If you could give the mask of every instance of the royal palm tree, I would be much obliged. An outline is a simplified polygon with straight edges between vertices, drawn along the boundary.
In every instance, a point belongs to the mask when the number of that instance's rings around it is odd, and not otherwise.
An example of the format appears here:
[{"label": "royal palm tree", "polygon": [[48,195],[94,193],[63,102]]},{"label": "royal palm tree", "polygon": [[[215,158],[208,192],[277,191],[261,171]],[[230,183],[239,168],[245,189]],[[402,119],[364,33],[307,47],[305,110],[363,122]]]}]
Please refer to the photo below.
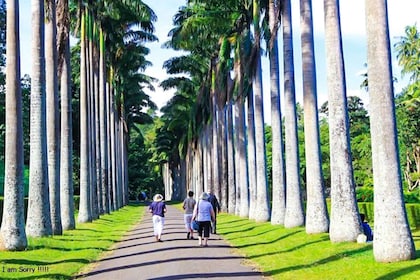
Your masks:
[{"label": "royal palm tree", "polygon": [[73,149],[72,112],[71,79],[70,50],[70,28],[69,5],[68,0],[59,0],[57,3],[57,11],[58,65],[58,73],[60,80],[61,110],[61,137],[60,141],[61,145],[60,164],[60,198],[61,220],[63,230],[75,229],[73,189]]},{"label": "royal palm tree", "polygon": [[325,0],[324,5],[327,69],[329,115],[330,151],[331,185],[331,216],[329,233],[331,242],[355,241],[357,237],[362,231],[357,205],[353,173],[352,160],[349,131],[349,119],[347,109],[346,81],[345,77],[343,51],[341,36],[341,26],[338,0]]},{"label": "royal palm tree", "polygon": [[30,164],[29,187],[28,209],[26,231],[28,236],[38,237],[52,235],[48,178],[47,149],[46,128],[46,105],[45,82],[45,57],[44,53],[45,49],[44,16],[44,1],[38,0],[32,0],[32,66],[31,89],[30,144]]},{"label": "royal palm tree", "polygon": [[370,121],[372,148],[372,161],[374,181],[374,221],[374,238],[373,249],[375,260],[379,262],[392,262],[408,260],[415,258],[415,248],[408,222],[403,197],[398,148],[393,87],[387,5],[387,0],[370,0],[365,2],[368,51],[367,55],[368,65]]},{"label": "royal palm tree", "polygon": [[270,37],[268,43],[269,49],[270,71],[270,85],[271,107],[272,144],[272,202],[271,223],[283,225],[284,221],[286,206],[286,186],[283,154],[284,156],[283,146],[282,119],[280,107],[280,81],[278,51],[278,29],[280,25],[280,0],[269,0],[269,19]]},{"label": "royal palm tree", "polygon": [[105,35],[102,29],[101,29],[99,34],[100,38],[99,55],[99,99],[100,141],[100,159],[101,175],[100,179],[102,188],[101,192],[102,194],[102,204],[100,214],[110,213],[109,198],[109,190],[108,171],[109,173],[108,164],[109,157],[108,152],[108,132],[107,128],[109,124],[108,125],[107,118],[108,112],[106,86],[106,77],[105,46]]},{"label": "royal palm tree", "polygon": [[254,75],[253,78],[253,89],[255,109],[255,141],[256,147],[255,151],[256,155],[256,180],[257,184],[256,193],[255,216],[254,217],[256,221],[268,221],[270,218],[270,213],[268,197],[268,186],[267,173],[266,152],[264,122],[264,109],[262,79],[261,57],[260,48],[261,39],[260,20],[261,18],[259,0],[253,0],[253,25],[254,39],[253,62]]},{"label": "royal palm tree", "polygon": [[62,233],[61,213],[60,204],[60,154],[59,107],[57,64],[57,45],[56,8],[56,4],[55,0],[46,1],[46,22],[45,26],[46,62],[46,103],[47,109],[46,113],[47,121],[47,138],[48,160],[48,180],[50,199],[50,205],[52,229],[54,235],[61,235]]},{"label": "royal palm tree", "polygon": [[286,179],[286,207],[284,223],[285,227],[293,227],[303,225],[304,221],[304,215],[302,201],[301,197],[299,152],[298,137],[296,104],[295,89],[294,64],[293,53],[293,46],[291,6],[290,0],[284,0],[282,4],[283,41],[284,85],[284,101],[285,145]]},{"label": "royal palm tree", "polygon": [[324,194],[323,177],[322,173],[319,130],[318,121],[317,92],[314,45],[312,13],[312,0],[300,0],[301,27],[302,61],[303,80],[304,108],[305,151],[306,165],[306,184],[307,196],[306,219],[306,232],[311,233],[328,232],[328,217],[326,204]]},{"label": "royal palm tree", "polygon": [[24,204],[24,191],[23,174],[24,166],[23,143],[22,104],[22,99],[20,83],[20,58],[19,15],[19,1],[7,1],[7,20],[6,43],[6,54],[7,58],[6,71],[6,102],[5,123],[6,127],[5,146],[5,169],[4,194],[2,220],[0,235],[0,250],[24,250],[27,246],[27,239],[25,229]]},{"label": "royal palm tree", "polygon": [[88,99],[87,76],[87,71],[86,67],[88,62],[86,53],[87,49],[86,27],[87,23],[86,19],[87,15],[87,11],[83,11],[81,15],[80,49],[81,54],[80,55],[80,196],[78,222],[83,223],[92,221],[91,200],[89,157],[89,136],[88,113]]}]

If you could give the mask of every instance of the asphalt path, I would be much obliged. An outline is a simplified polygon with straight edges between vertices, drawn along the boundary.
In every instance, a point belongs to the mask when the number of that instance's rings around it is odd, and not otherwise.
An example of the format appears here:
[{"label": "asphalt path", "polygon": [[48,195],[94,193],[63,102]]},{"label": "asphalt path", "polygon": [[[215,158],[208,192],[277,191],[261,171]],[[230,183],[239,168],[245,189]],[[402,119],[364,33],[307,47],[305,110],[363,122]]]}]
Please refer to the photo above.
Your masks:
[{"label": "asphalt path", "polygon": [[138,280],[148,279],[152,280],[163,279],[173,280],[178,279],[242,279],[246,280],[257,279],[267,279],[245,259],[236,253],[234,249],[217,234],[211,235],[207,247],[198,247],[198,240],[187,240],[182,211],[168,204],[165,219],[164,232],[162,238],[163,242],[156,242],[153,232],[151,214],[145,213],[143,219],[131,230],[124,236],[123,240],[115,245],[111,252],[93,264],[91,270],[78,276],[77,279],[101,279],[124,280],[134,279]]}]

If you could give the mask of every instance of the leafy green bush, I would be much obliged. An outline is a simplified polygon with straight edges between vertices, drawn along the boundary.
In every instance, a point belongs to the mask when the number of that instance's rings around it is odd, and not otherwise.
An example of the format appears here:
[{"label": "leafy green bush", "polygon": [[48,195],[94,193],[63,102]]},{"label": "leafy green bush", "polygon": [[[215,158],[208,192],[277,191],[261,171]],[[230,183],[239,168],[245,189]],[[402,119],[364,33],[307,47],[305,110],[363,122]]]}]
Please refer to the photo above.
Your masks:
[{"label": "leafy green bush", "polygon": [[373,202],[373,188],[369,187],[359,187],[357,188],[356,189],[356,197],[358,202]]},{"label": "leafy green bush", "polygon": [[404,199],[405,203],[420,203],[420,190],[415,191],[411,192],[405,191],[404,194]]},{"label": "leafy green bush", "polygon": [[[374,200],[374,189],[370,187],[360,187],[356,188],[356,194],[357,202],[373,202]],[[420,190],[415,190],[417,191],[410,192],[406,191],[403,193],[404,197],[404,202],[407,203],[420,203]]]}]

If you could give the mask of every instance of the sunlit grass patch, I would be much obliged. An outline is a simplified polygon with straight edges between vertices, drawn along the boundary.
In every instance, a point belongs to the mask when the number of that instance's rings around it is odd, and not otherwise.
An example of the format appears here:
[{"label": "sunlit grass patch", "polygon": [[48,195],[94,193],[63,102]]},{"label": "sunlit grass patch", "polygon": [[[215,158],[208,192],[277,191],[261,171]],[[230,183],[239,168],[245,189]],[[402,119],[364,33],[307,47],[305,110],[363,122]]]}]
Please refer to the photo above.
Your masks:
[{"label": "sunlit grass patch", "polygon": [[288,229],[281,226],[274,226],[268,222],[260,223],[226,214],[219,214],[218,219],[218,231],[227,242],[238,249],[237,253],[246,257],[266,275],[276,279],[381,279],[420,279],[420,231],[412,232],[416,244],[418,260],[388,264],[374,262],[372,244],[360,244],[347,242],[343,243],[331,243],[327,233],[308,235],[303,227]]},{"label": "sunlit grass patch", "polygon": [[19,252],[0,252],[0,279],[36,278],[39,279],[69,279],[81,269],[93,261],[97,259],[103,254],[109,252],[116,242],[120,241],[123,235],[140,220],[144,212],[144,206],[136,205],[129,205],[119,210],[103,216],[91,223],[77,224],[77,229],[73,230],[64,231],[63,235],[57,236],[38,238],[28,238],[28,250]]}]

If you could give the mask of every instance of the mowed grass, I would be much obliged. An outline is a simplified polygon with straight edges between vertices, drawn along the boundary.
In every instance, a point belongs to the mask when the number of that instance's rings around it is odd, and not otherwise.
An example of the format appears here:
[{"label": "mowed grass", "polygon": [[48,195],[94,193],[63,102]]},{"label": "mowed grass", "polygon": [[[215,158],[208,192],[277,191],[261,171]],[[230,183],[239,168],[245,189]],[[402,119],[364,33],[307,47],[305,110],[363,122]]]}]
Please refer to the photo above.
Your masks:
[{"label": "mowed grass", "polygon": [[[373,257],[372,244],[340,243],[335,244],[330,242],[327,234],[306,235],[304,228],[285,229],[281,226],[274,226],[269,223],[259,223],[223,213],[218,215],[218,233],[235,248],[235,253],[246,257],[249,265],[255,266],[269,278],[278,279],[407,279],[420,279],[420,230],[413,232],[417,250],[417,260],[388,264],[376,263]],[[101,257],[111,252],[115,243],[141,219],[144,212],[144,205],[129,205],[109,215],[105,215],[92,223],[78,224],[76,230],[65,231],[63,235],[44,238],[30,238],[29,243],[29,248],[22,252],[0,252],[0,279],[70,279],[79,272],[86,271]],[[181,208],[181,204],[168,202],[176,207]]]},{"label": "mowed grass", "polygon": [[56,236],[41,238],[29,238],[27,251],[16,252],[0,252],[0,279],[69,279],[84,268],[90,263],[106,253],[111,251],[112,246],[117,242],[121,240],[123,235],[128,231],[142,218],[144,211],[144,206],[132,204],[119,210],[103,216],[91,223],[77,224],[77,229],[73,230],[65,231],[62,236]]},{"label": "mowed grass", "polygon": [[327,234],[307,235],[304,228],[285,229],[281,226],[274,226],[269,223],[258,223],[226,214],[218,214],[218,233],[233,246],[237,248],[237,253],[246,257],[252,264],[257,266],[266,276],[270,276],[274,279],[394,279],[420,279],[420,230],[413,232],[416,248],[417,260],[394,263],[378,263],[374,261],[372,244],[342,243],[331,243]]}]

